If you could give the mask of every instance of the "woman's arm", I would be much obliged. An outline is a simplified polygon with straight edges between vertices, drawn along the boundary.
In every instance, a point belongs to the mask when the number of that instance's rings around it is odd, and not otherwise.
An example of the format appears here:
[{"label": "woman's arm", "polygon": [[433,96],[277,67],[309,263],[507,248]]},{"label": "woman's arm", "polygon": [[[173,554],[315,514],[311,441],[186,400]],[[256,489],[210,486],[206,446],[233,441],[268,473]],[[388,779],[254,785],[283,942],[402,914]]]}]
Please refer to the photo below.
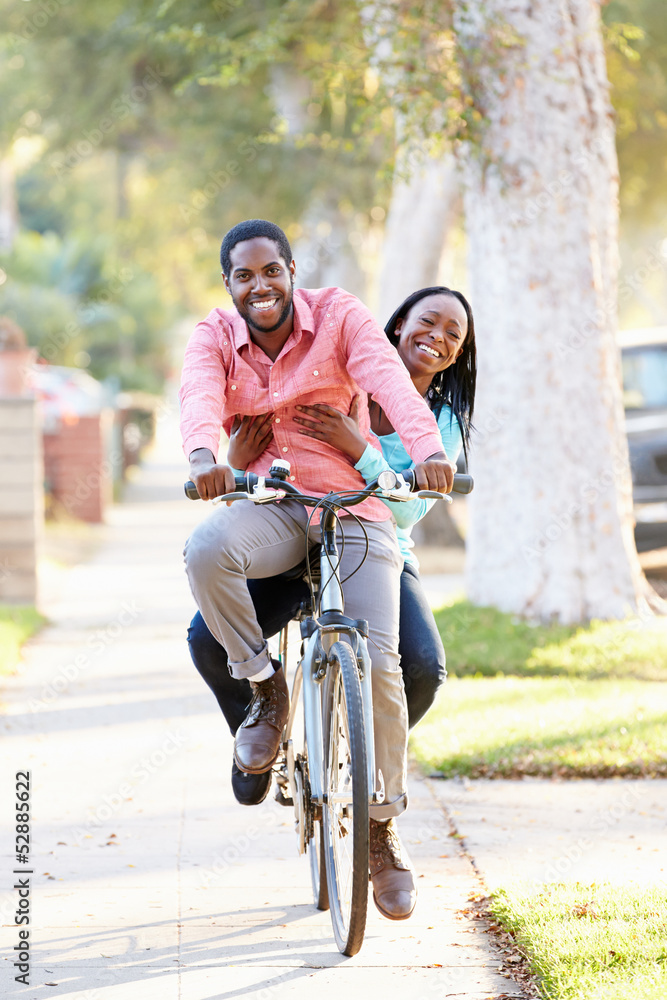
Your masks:
[{"label": "woman's arm", "polygon": [[[423,518],[436,501],[424,499],[416,499],[407,501],[382,500],[391,510],[398,527],[408,528]],[[462,446],[461,432],[457,421],[448,405],[443,407],[438,418],[438,426],[444,449],[455,464]],[[382,454],[369,444],[355,467],[361,474],[367,483],[374,481],[381,472],[393,468]],[[405,458],[409,461],[406,451]],[[406,465],[404,469],[412,466]]]},{"label": "woman's arm", "polygon": [[[436,500],[416,499],[408,501],[393,501],[379,497],[390,509],[398,527],[409,528],[423,517],[431,508]],[[382,453],[369,444],[355,467],[361,474],[367,483],[374,481],[381,472],[392,469]]]}]

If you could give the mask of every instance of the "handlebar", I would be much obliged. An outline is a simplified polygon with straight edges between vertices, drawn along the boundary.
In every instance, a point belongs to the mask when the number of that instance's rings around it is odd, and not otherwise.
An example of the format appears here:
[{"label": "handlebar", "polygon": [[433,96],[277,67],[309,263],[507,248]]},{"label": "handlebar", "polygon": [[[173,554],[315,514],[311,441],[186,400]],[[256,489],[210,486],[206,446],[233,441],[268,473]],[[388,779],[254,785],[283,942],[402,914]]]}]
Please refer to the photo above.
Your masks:
[{"label": "handlebar", "polygon": [[[474,485],[473,477],[468,474],[460,473],[455,473],[452,492],[457,494],[466,495],[472,492]],[[408,469],[399,474],[408,484],[411,490],[415,490],[415,477],[413,469]],[[435,494],[435,491],[420,491],[425,492],[433,493],[438,496],[442,496],[442,494]]]},{"label": "handlebar", "polygon": [[[314,506],[321,503],[323,498],[309,497],[303,494],[290,483],[277,478],[264,477],[264,485],[267,489],[280,490],[283,494],[294,496],[307,506]],[[350,493],[346,496],[336,495],[335,503],[339,506],[353,506],[368,498],[378,487],[377,480],[362,491]],[[219,500],[235,498],[239,493],[252,494],[260,478],[254,473],[248,473],[247,477],[235,477],[236,490],[234,494],[227,494]],[[454,477],[453,492],[467,496],[472,490],[474,485],[471,475],[457,473]],[[184,484],[185,495],[192,500],[200,499],[196,486],[191,480]],[[401,476],[413,491],[415,485],[413,469],[396,475],[400,483]],[[419,491],[418,496],[441,499],[446,495],[433,491]]]}]

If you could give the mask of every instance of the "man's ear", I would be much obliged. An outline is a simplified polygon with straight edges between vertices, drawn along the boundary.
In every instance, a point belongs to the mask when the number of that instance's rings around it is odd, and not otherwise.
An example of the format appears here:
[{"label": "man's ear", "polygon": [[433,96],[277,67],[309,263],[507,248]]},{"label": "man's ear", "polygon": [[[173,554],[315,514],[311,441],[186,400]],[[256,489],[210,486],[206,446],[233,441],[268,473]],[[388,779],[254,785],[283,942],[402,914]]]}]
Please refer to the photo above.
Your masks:
[{"label": "man's ear", "polygon": [[295,277],[296,271],[296,264],[294,259],[293,258],[288,267],[288,269],[293,279]]},{"label": "man's ear", "polygon": [[231,295],[229,283],[228,279],[224,272],[221,272],[221,274],[226,291]]}]

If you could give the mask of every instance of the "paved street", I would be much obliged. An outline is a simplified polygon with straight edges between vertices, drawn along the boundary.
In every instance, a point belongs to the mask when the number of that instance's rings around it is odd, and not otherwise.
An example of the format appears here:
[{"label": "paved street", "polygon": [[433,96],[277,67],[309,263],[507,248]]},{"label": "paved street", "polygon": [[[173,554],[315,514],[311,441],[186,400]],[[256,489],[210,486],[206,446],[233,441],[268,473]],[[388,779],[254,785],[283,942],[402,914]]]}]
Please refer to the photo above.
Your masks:
[{"label": "paved street", "polygon": [[[182,567],[181,543],[207,508],[184,500],[181,486],[186,467],[177,449],[176,427],[162,425],[158,445],[119,505],[110,512],[102,543],[90,559],[66,572],[50,572],[45,582],[45,610],[52,623],[27,647],[20,671],[4,685],[2,777],[3,809],[2,860],[3,960],[1,994],[39,1000],[46,997],[92,1000],[212,1000],[361,996],[364,992],[410,1000],[520,996],[520,990],[497,971],[501,962],[470,912],[469,897],[481,889],[474,868],[459,847],[433,783],[412,776],[410,809],[400,826],[419,873],[419,904],[412,920],[402,923],[387,922],[371,905],[366,940],[359,955],[347,960],[335,949],[328,916],[312,906],[307,860],[297,856],[291,811],[269,800],[261,806],[245,809],[234,801],[229,784],[231,741],[215,703],[191,665],[183,637],[194,607]],[[14,983],[13,949],[19,938],[14,919],[13,791],[16,771],[31,770],[32,782],[30,986]]]}]

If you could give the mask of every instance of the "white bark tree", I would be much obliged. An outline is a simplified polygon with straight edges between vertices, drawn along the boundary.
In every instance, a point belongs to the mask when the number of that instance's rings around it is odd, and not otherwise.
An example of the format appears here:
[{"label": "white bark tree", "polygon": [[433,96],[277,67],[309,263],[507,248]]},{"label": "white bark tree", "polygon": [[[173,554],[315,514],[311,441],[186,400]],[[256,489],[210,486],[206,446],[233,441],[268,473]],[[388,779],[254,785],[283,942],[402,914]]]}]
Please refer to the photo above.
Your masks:
[{"label": "white bark tree", "polygon": [[[297,265],[296,286],[308,288],[339,286],[363,298],[366,291],[365,277],[349,238],[350,232],[348,222],[339,207],[334,185],[328,197],[313,196],[307,209],[300,221],[302,234],[294,243],[293,250]],[[306,107],[310,98],[311,88],[310,81],[291,66],[276,64],[271,69],[271,92],[277,111],[286,124],[285,141],[291,141],[308,130],[308,116]]]},{"label": "white bark tree", "polygon": [[641,572],[633,539],[631,482],[622,406],[619,352],[616,345],[617,207],[618,172],[598,0],[471,0],[457,12],[457,32],[471,72],[473,98],[484,116],[481,148],[467,150],[465,205],[473,304],[478,340],[479,374],[472,470],[476,484],[470,505],[467,582],[472,601],[539,619],[573,622],[594,618],[613,619],[644,610],[651,591]]},{"label": "white bark tree", "polygon": [[456,211],[460,189],[454,159],[451,154],[439,157],[410,156],[407,150],[397,157],[397,170],[385,227],[379,279],[379,302],[378,315],[386,320],[403,300],[416,289],[436,284],[440,261]]},{"label": "white bark tree", "polygon": [[[383,325],[404,299],[415,290],[437,284],[440,263],[460,202],[460,184],[454,158],[451,153],[436,157],[425,155],[413,145],[406,145],[397,155],[397,166],[385,228],[378,284],[378,318]],[[425,519],[413,527],[413,538],[418,546],[463,548],[463,541],[446,504],[436,504]]]},{"label": "white bark tree", "polygon": [[4,250],[11,250],[18,228],[18,212],[16,198],[14,166],[10,155],[0,158],[0,248]]}]

